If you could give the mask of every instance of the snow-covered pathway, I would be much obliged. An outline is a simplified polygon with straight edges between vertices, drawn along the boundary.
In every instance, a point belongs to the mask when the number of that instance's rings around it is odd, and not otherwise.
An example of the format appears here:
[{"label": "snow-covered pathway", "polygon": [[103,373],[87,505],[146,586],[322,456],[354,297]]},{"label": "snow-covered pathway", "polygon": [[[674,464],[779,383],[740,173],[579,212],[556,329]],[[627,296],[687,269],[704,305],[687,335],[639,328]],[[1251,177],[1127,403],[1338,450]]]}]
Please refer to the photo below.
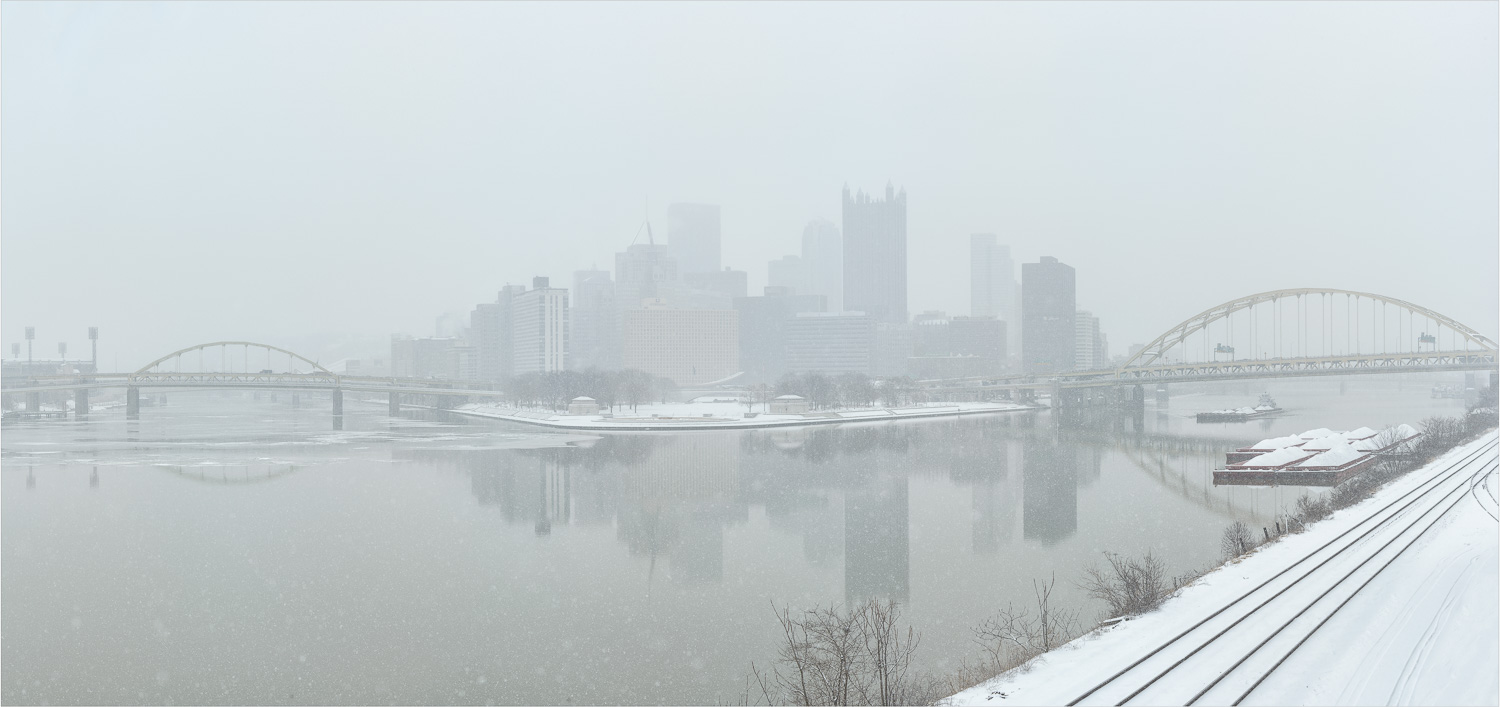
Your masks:
[{"label": "snow-covered pathway", "polygon": [[950,697],[953,704],[1229,704],[1496,703],[1496,522],[1492,515],[1497,436],[1492,433],[1391,484],[1373,498],[1206,576],[1157,611],[1094,633],[1033,661],[1025,672],[1015,671]]}]

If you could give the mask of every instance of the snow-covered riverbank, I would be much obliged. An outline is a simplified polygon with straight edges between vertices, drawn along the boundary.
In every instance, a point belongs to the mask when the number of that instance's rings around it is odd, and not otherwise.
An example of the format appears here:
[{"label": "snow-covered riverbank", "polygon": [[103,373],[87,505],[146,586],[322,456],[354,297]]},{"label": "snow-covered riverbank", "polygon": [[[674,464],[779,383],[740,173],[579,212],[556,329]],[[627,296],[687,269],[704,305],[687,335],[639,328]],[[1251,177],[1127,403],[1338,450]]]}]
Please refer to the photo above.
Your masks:
[{"label": "snow-covered riverbank", "polygon": [[566,429],[616,431],[651,431],[766,428],[968,415],[1033,410],[1032,406],[1007,403],[937,403],[901,408],[871,408],[789,414],[754,413],[738,402],[699,402],[640,406],[635,410],[611,416],[601,414],[573,415],[557,412],[519,409],[487,404],[466,404],[450,411],[458,414]]},{"label": "snow-covered riverbank", "polygon": [[[1126,686],[1098,690],[1080,703],[1115,704],[1136,685],[1150,685],[1139,699],[1146,703],[1179,704],[1211,687],[1232,696],[1249,687],[1242,704],[1495,704],[1500,688],[1494,668],[1498,659],[1497,562],[1495,452],[1493,431],[1394,482],[1365,501],[1205,575],[1153,612],[1094,631],[1015,670],[947,698],[946,704],[1067,704],[1141,660],[1147,660]],[[1254,591],[1248,606],[1264,600],[1271,608],[1225,629],[1223,640],[1201,639],[1193,626]],[[1301,584],[1290,581],[1326,558],[1326,574]],[[1408,498],[1421,498],[1428,485],[1443,491],[1443,502],[1420,500],[1398,512]],[[1392,513],[1392,520],[1361,540],[1371,518]],[[1220,667],[1238,661],[1231,669],[1245,674],[1219,683]],[[1238,607],[1212,620],[1224,625],[1246,611]],[[1183,654],[1192,658],[1175,671],[1167,665]],[[1351,581],[1335,583],[1321,578],[1342,575],[1347,568]],[[1291,630],[1279,634],[1262,630],[1285,622]],[[1325,556],[1329,543],[1350,551]],[[1205,704],[1225,699],[1225,695],[1209,691]],[[1144,681],[1159,672],[1153,661],[1166,670],[1153,684]],[[1153,651],[1169,643],[1174,647],[1152,658]],[[1206,624],[1202,636],[1220,629]],[[1263,674],[1260,684],[1247,683]]]}]

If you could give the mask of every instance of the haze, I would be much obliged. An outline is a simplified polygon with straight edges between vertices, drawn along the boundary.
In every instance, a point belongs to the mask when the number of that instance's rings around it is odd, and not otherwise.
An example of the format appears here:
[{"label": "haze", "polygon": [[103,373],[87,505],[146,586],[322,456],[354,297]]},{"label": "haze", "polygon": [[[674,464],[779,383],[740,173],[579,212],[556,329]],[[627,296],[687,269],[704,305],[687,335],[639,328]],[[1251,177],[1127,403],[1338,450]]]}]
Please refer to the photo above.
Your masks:
[{"label": "haze", "polygon": [[990,231],[1014,247],[1017,263],[1052,254],[1077,269],[1078,308],[1094,311],[1119,352],[1220,301],[1279,287],[1332,287],[1375,292],[1428,306],[1493,336],[1497,333],[1497,20],[1495,3],[820,4],[226,3],[6,3],[3,28],[3,341],[6,349],[34,324],[42,353],[61,340],[86,351],[86,326],[101,327],[101,368],[127,369],[179,347],[223,338],[264,341],[323,356],[384,354],[391,332],[431,335],[435,316],[493,300],[499,287],[546,274],[565,286],[574,270],[611,265],[648,216],[661,239],[668,202],[701,201],[723,206],[724,264],[748,271],[752,295],[766,283],[766,262],[795,251],[809,219],[839,220],[841,188],[882,191],[888,181],[909,193],[909,309],[968,313],[968,236]]}]

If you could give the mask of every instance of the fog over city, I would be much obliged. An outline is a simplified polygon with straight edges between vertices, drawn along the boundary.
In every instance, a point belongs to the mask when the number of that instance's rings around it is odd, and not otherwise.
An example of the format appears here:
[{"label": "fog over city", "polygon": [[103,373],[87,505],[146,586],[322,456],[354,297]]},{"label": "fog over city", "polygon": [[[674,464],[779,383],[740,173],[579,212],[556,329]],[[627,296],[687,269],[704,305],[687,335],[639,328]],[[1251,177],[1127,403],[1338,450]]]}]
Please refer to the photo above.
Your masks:
[{"label": "fog over city", "polygon": [[9,2],[0,3],[0,660],[0,704],[78,704],[1399,705],[1496,705],[1500,679],[1500,2],[390,2]]},{"label": "fog over city", "polygon": [[1098,316],[1115,352],[1148,340],[1209,305],[1253,292],[1301,286],[1372,291],[1422,304],[1494,335],[1497,283],[1496,9],[1491,3],[770,4],[243,3],[9,4],[4,25],[3,341],[7,350],[31,324],[43,351],[63,340],[82,350],[87,326],[99,326],[102,367],[130,369],[177,347],[224,338],[279,342],[327,360],[381,353],[391,332],[431,337],[435,317],[493,300],[497,289],[541,275],[566,288],[574,270],[609,269],[649,217],[657,241],[665,240],[668,204],[693,201],[722,207],[723,265],[747,272],[750,295],[767,285],[767,262],[797,252],[805,225],[819,217],[840,225],[841,189],[908,192],[909,310],[969,314],[969,235],[994,232],[1019,264],[1049,254],[1078,269],[1077,304]]}]

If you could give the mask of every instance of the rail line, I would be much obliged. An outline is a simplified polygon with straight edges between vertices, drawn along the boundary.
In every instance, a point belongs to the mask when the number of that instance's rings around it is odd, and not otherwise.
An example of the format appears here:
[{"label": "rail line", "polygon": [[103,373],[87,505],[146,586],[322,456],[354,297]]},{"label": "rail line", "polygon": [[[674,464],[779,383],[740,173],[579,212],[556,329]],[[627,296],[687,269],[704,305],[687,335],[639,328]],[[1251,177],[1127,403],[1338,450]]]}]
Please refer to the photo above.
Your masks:
[{"label": "rail line", "polygon": [[[1403,546],[1329,612],[1290,649],[1285,653],[1250,686],[1233,701],[1232,705],[1239,705],[1297,650],[1363,589],[1386,569],[1429,530],[1435,526],[1443,517],[1465,498],[1464,486],[1469,486],[1474,478],[1481,479],[1495,471],[1497,467],[1496,463],[1491,463],[1480,469],[1465,485],[1455,489],[1459,494],[1439,512],[1436,517],[1418,532]],[[1315,605],[1346,579],[1350,577],[1362,566],[1400,538],[1398,534],[1333,586],[1326,591],[1289,621],[1277,630],[1278,634],[1309,609]],[[1443,504],[1442,500],[1434,507],[1423,513],[1423,517]],[[1211,689],[1212,685],[1195,696],[1194,701]],[[1256,647],[1256,652],[1270,640],[1270,637]],[[1401,531],[1402,533],[1416,526],[1416,522]],[[1250,656],[1246,655],[1235,667],[1242,663]],[[1442,498],[1453,495],[1452,490]]]},{"label": "rail line", "polygon": [[[1251,597],[1305,563],[1313,560],[1351,534],[1363,528],[1363,532],[1330,553],[1314,566],[1241,615],[1139,685],[1119,698],[1117,704],[1126,704],[1277,598],[1337,558],[1346,557],[1345,553],[1376,531],[1387,526],[1413,506],[1467,471],[1474,469],[1485,470],[1497,443],[1492,439],[1440,471],[1420,482],[1410,490],[1360,520],[1341,533],[1236,598],[1069,702],[1068,705],[1077,705],[1102,690],[1122,684],[1134,673],[1152,669],[1147,663],[1172,648],[1185,638],[1199,630],[1211,631],[1218,626],[1205,627],[1216,618],[1237,607],[1243,607]],[[1465,491],[1471,478],[1466,476],[1457,486],[1438,496],[1438,502],[1417,517],[1417,522],[1456,490]],[[1394,538],[1375,550],[1372,557],[1387,547],[1414,525],[1416,521],[1396,531]],[[1236,666],[1248,659],[1248,654]]]}]

